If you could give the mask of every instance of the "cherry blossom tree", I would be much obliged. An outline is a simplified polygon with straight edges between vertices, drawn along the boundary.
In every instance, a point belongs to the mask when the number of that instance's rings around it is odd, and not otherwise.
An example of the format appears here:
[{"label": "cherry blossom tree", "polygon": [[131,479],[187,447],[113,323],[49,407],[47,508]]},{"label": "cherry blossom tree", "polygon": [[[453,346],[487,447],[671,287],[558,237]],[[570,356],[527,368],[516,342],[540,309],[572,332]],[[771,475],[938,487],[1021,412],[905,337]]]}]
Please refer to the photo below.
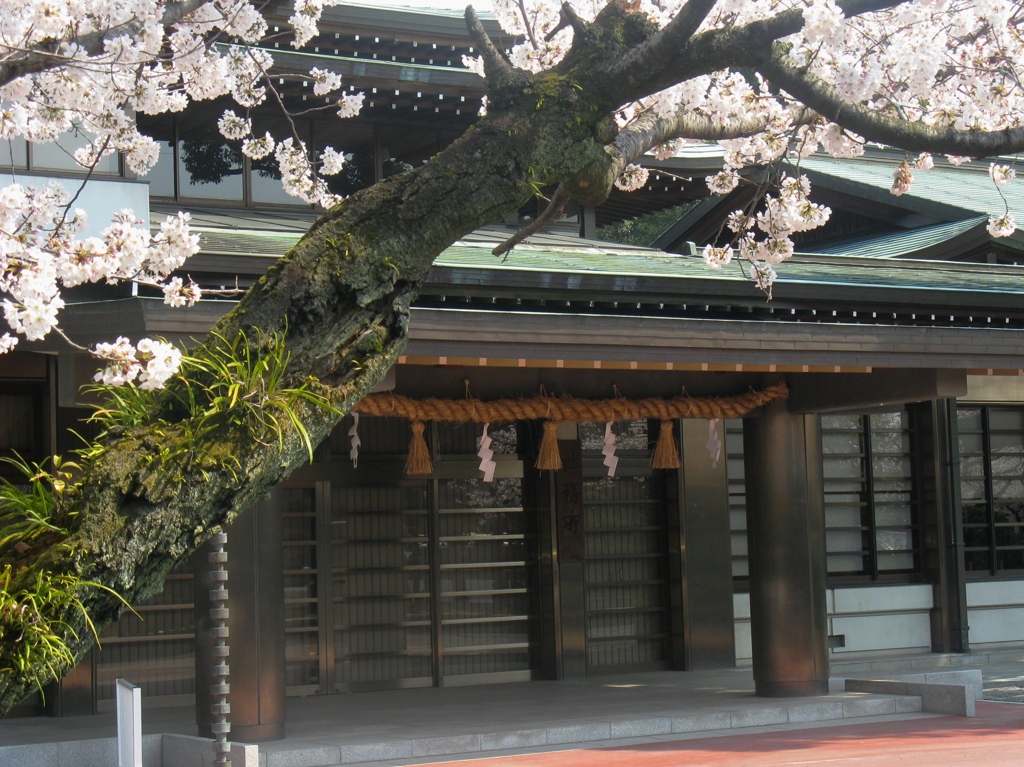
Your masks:
[{"label": "cherry blossom tree", "polygon": [[[718,141],[726,150],[723,170],[708,178],[709,191],[723,195],[745,181],[739,171],[752,163],[772,167],[763,196],[729,217],[732,245],[704,249],[709,267],[742,268],[766,292],[793,247],[789,235],[823,224],[830,211],[813,203],[799,160],[816,151],[852,157],[871,141],[907,150],[906,160],[895,167],[893,193],[902,194],[938,153],[954,161],[992,156],[992,183],[1011,183],[1014,163],[1003,158],[1024,148],[1022,65],[1024,8],[1006,0],[583,0],[559,6],[543,0],[496,0],[493,10],[504,28],[522,40],[507,57],[488,37],[472,8],[465,16],[481,58],[465,62],[487,78],[486,116],[428,163],[337,201],[321,179],[344,165],[344,147],[329,148],[313,159],[297,136],[253,135],[251,112],[277,103],[267,20],[249,3],[237,0],[0,0],[0,138],[47,142],[70,130],[89,138],[75,158],[86,169],[114,151],[141,174],[156,162],[156,144],[137,130],[134,115],[181,111],[194,101],[230,96],[237,105],[222,115],[218,127],[253,159],[275,157],[288,192],[327,209],[309,231],[221,321],[177,376],[178,354],[157,341],[114,340],[93,350],[109,362],[101,378],[111,383],[136,382],[109,412],[105,436],[81,454],[79,473],[48,475],[66,528],[26,541],[0,538],[0,629],[7,652],[0,663],[0,712],[15,704],[38,683],[62,675],[92,644],[91,623],[101,628],[117,618],[124,605],[155,593],[169,569],[295,468],[395,361],[405,344],[410,304],[435,257],[459,237],[512,211],[543,187],[555,189],[538,227],[571,200],[599,205],[615,185],[628,190],[644,184],[643,154],[669,158],[688,142]],[[61,288],[86,281],[129,279],[160,287],[171,305],[197,301],[198,288],[169,276],[197,246],[184,215],[170,219],[155,236],[138,228],[132,212],[122,213],[100,237],[81,239],[83,215],[55,190],[31,190],[15,184],[0,191],[0,277],[9,332],[0,345],[60,331]],[[29,627],[42,625],[69,650],[40,663],[13,663]],[[311,38],[327,0],[300,0],[286,25],[297,48]],[[224,370],[239,370],[240,360],[272,360],[246,369],[259,401],[237,396],[239,381],[224,382]],[[316,96],[339,94],[340,77],[315,69],[306,75]],[[44,581],[70,597],[48,601],[35,614],[25,605]],[[994,211],[989,231],[1002,237],[1016,228],[1008,210]],[[343,118],[359,111],[361,96],[345,93],[331,107]],[[191,409],[198,390],[215,393],[216,408]],[[278,407],[289,416],[260,421],[260,407]]]}]

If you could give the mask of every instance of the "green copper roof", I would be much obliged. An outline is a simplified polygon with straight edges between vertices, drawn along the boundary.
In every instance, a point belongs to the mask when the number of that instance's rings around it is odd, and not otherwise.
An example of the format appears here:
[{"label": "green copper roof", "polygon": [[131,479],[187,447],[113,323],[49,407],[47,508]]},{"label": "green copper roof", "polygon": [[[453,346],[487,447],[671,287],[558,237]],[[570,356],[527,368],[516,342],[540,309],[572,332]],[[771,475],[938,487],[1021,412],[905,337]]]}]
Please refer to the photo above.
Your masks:
[{"label": "green copper roof", "polygon": [[[492,248],[511,233],[501,228],[493,227],[474,232],[445,250],[434,263],[437,268],[485,270],[495,275],[492,285],[501,283],[501,274],[538,275],[598,275],[644,278],[698,281],[704,284],[749,282],[737,262],[717,271],[709,268],[699,256],[672,254],[650,249],[584,240],[564,235],[536,235],[517,247],[504,260],[491,254]],[[876,255],[800,254],[777,268],[783,283],[968,292],[987,292],[1024,295],[1024,267],[907,259],[882,259]],[[299,239],[296,233],[201,229],[200,235],[204,254],[279,257]]]},{"label": "green copper roof", "polygon": [[[505,262],[491,254],[491,248],[501,240],[491,230],[483,230],[445,250],[434,263],[436,267],[471,268],[513,272],[592,274],[708,281],[749,282],[738,262],[716,271],[707,267],[702,258],[605,243],[559,238],[565,242],[542,244],[530,240],[514,249]],[[782,282],[824,285],[1024,294],[1024,267],[905,259],[880,262],[877,257],[800,254],[777,268]]]},{"label": "green copper roof", "polygon": [[909,191],[900,196],[891,195],[893,174],[901,159],[890,152],[881,157],[865,157],[853,159],[839,159],[817,154],[801,161],[801,170],[807,173],[813,184],[818,183],[829,188],[858,195],[887,205],[899,207],[944,219],[962,219],[978,215],[1001,214],[1007,205],[1020,221],[1024,217],[1024,184],[1017,182],[998,188],[989,177],[987,161],[961,166],[954,166],[937,159],[934,169],[926,171],[913,170],[914,182]]},{"label": "green copper roof", "polygon": [[970,219],[917,228],[899,232],[866,236],[831,242],[820,246],[813,246],[813,253],[854,256],[871,258],[886,259],[912,255],[933,247],[951,242],[962,235],[979,229],[984,231],[987,219],[984,215]]}]

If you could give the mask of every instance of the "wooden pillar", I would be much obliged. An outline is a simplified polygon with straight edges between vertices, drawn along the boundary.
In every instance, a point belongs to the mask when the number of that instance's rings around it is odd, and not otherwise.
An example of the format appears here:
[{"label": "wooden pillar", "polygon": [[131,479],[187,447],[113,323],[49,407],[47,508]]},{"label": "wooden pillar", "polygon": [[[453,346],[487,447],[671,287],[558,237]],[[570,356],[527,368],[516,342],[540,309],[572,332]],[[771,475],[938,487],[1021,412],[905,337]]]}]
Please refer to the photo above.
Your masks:
[{"label": "wooden pillar", "polygon": [[[229,635],[229,668],[230,739],[249,742],[282,739],[285,733],[284,597],[281,511],[272,492],[270,498],[244,511],[227,530]],[[194,556],[196,627],[196,713],[200,736],[211,737],[211,669],[218,659],[213,656],[214,639],[211,630],[209,591],[219,586],[210,578],[209,545],[204,545]]]},{"label": "wooden pillar", "polygon": [[752,650],[756,694],[767,698],[828,694],[825,532],[820,430],[818,415],[790,415],[783,401],[766,405],[761,416],[744,422],[744,445],[749,549]]}]

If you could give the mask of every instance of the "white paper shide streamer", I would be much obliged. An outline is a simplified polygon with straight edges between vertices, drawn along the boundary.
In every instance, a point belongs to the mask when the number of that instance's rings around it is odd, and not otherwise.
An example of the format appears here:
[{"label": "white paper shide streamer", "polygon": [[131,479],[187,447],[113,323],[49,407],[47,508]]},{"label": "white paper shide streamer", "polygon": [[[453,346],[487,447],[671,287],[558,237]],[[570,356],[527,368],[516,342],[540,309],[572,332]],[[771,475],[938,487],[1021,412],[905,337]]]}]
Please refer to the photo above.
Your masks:
[{"label": "white paper shide streamer", "polygon": [[712,468],[716,468],[721,456],[722,444],[717,428],[719,418],[709,420],[709,433],[708,440],[706,444],[712,463]]},{"label": "white paper shide streamer", "polygon": [[359,449],[361,445],[361,441],[358,433],[359,417],[359,413],[353,412],[353,426],[349,429],[348,434],[350,438],[350,458],[353,463],[353,467],[357,468],[358,463]]},{"label": "white paper shide streamer", "polygon": [[492,440],[488,433],[489,424],[484,424],[483,428],[483,432],[479,442],[480,447],[477,455],[480,459],[479,470],[484,473],[483,480],[488,483],[493,481],[494,474],[496,467],[496,463],[493,459],[494,451],[490,449]]},{"label": "white paper shide streamer", "polygon": [[619,459],[615,454],[616,448],[616,437],[612,429],[612,421],[606,423],[602,453],[604,456],[603,464],[608,468],[608,477],[614,477]]}]

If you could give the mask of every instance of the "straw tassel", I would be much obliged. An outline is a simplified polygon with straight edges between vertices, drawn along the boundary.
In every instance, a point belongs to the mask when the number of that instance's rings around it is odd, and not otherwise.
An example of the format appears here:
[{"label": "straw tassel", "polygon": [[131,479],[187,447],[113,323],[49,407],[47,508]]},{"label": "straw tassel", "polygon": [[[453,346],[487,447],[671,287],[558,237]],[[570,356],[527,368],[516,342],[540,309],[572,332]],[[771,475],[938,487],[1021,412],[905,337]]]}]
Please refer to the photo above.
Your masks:
[{"label": "straw tassel", "polygon": [[557,438],[557,422],[549,420],[543,423],[544,432],[537,460],[535,464],[535,468],[543,470],[559,470],[563,467],[559,452]]},{"label": "straw tassel", "polygon": [[651,467],[661,469],[678,469],[681,465],[673,434],[673,420],[662,420],[659,437],[651,461]]},{"label": "straw tassel", "polygon": [[411,422],[412,436],[409,446],[409,453],[405,469],[406,473],[410,475],[428,475],[434,473],[428,449],[424,437],[425,426],[420,420]]}]

